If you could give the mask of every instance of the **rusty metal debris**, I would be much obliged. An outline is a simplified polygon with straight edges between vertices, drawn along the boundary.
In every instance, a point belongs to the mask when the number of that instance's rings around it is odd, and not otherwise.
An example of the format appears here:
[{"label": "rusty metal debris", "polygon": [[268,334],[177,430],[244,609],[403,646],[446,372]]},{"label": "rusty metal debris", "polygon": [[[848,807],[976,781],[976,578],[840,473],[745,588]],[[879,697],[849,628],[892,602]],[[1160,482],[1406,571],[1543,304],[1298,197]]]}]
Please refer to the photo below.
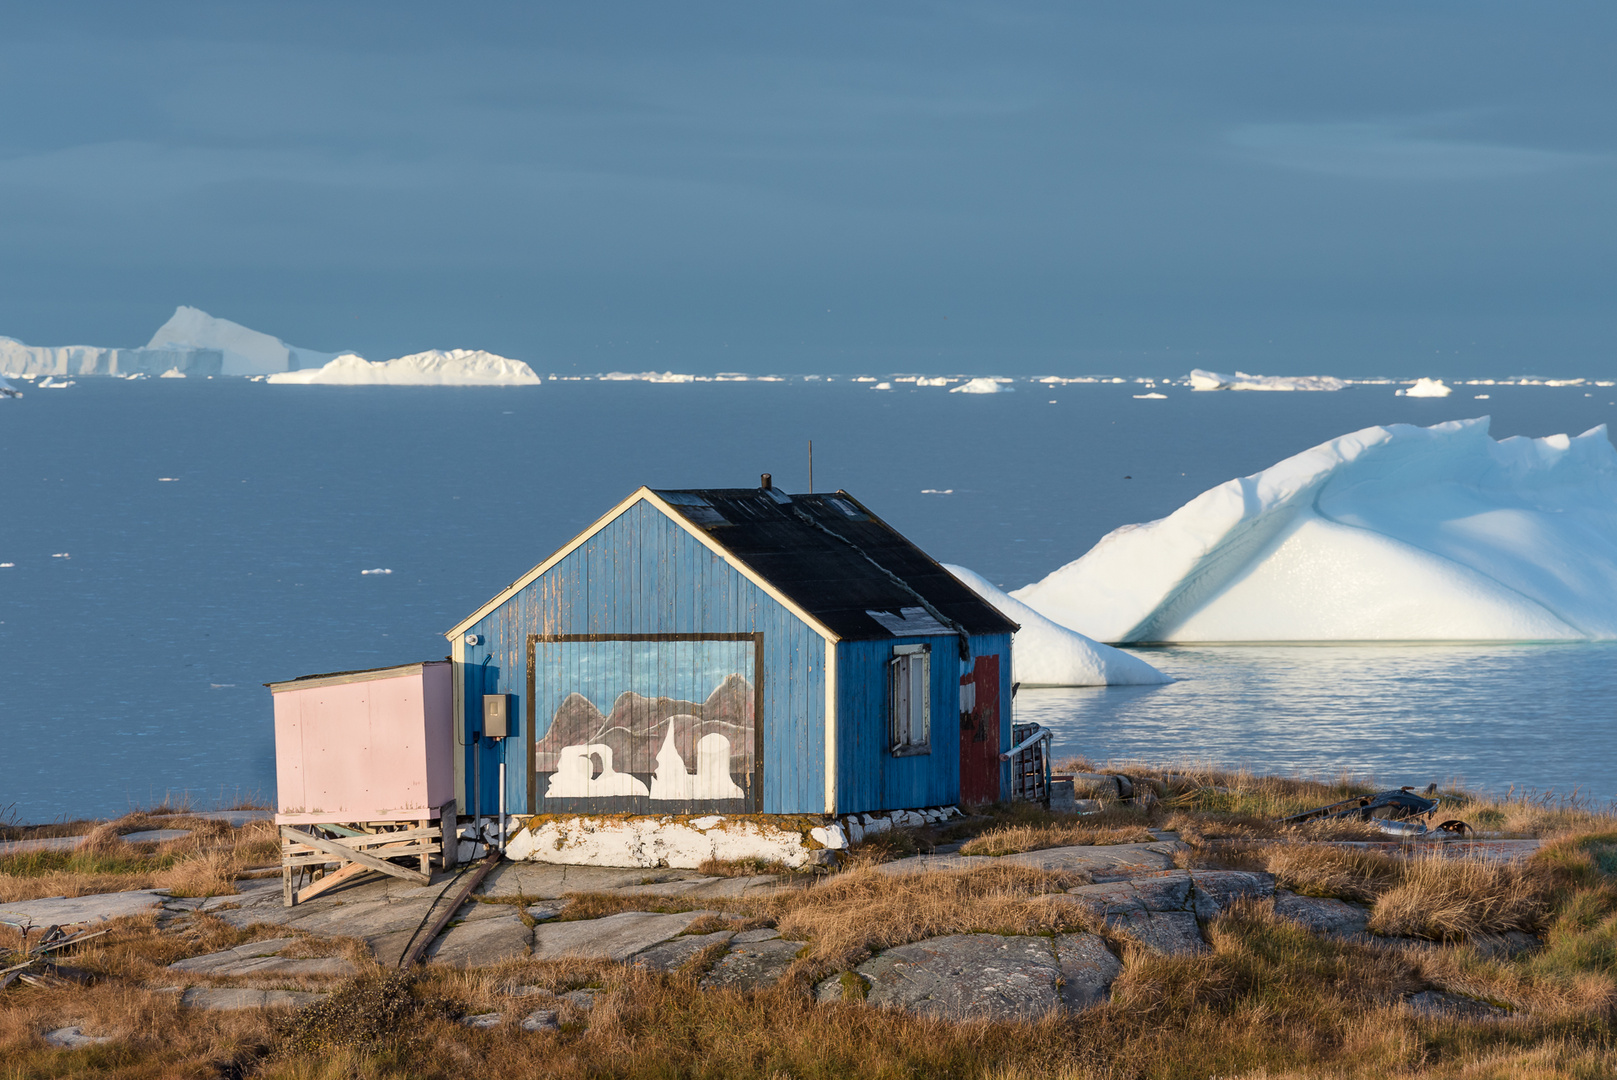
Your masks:
[{"label": "rusty metal debris", "polygon": [[47,928],[39,940],[30,946],[27,941],[33,927],[22,927],[23,948],[0,952],[0,989],[5,989],[18,982],[37,987],[61,986],[70,983],[88,983],[94,979],[90,972],[56,962],[53,954],[109,932],[107,930],[87,931],[69,934],[56,924]]},{"label": "rusty metal debris", "polygon": [[1440,800],[1417,795],[1410,786],[1340,801],[1281,819],[1282,824],[1293,824],[1316,820],[1342,820],[1354,818],[1365,821],[1384,820],[1399,821],[1430,816],[1439,806]]},{"label": "rusty metal debris", "polygon": [[1412,839],[1425,836],[1462,837],[1475,832],[1466,822],[1456,819],[1447,819],[1433,826],[1428,823],[1441,804],[1435,783],[1428,786],[1423,793],[1417,795],[1411,786],[1343,800],[1281,819],[1281,824],[1294,824],[1311,821],[1356,819],[1371,823],[1388,835],[1405,839]]}]

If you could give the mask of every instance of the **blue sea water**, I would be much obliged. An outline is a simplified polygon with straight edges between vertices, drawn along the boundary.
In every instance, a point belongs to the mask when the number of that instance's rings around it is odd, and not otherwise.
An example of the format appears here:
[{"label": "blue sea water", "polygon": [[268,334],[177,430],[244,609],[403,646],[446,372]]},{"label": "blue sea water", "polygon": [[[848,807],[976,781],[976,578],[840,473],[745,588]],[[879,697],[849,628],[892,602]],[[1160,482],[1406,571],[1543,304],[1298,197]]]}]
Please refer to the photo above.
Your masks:
[{"label": "blue sea water", "polygon": [[[0,809],[23,821],[115,813],[183,792],[199,803],[274,796],[269,680],[444,656],[444,631],[637,487],[753,486],[766,470],[787,490],[806,489],[811,439],[816,489],[847,488],[941,560],[968,565],[1008,588],[1024,584],[1079,555],[1112,527],[1166,515],[1204,489],[1361,426],[1493,415],[1495,436],[1580,432],[1612,417],[1609,389],[1490,386],[1491,400],[1394,398],[1391,386],[1355,386],[1337,393],[1199,393],[1168,387],[1166,400],[1137,400],[1138,385],[1017,386],[1015,393],[979,397],[905,386],[887,393],[845,380],[724,383],[550,382],[535,388],[364,388],[273,386],[233,379],[126,381],[85,378],[66,390],[36,389],[0,405],[0,563],[0,643]],[[1017,715],[1054,726],[1061,754],[1204,761],[1319,774],[1351,771],[1402,784],[1459,776],[1478,786],[1552,788],[1604,799],[1617,795],[1617,652],[1612,645],[1162,648],[1145,655],[1180,681],[1164,688],[1024,691]]]}]

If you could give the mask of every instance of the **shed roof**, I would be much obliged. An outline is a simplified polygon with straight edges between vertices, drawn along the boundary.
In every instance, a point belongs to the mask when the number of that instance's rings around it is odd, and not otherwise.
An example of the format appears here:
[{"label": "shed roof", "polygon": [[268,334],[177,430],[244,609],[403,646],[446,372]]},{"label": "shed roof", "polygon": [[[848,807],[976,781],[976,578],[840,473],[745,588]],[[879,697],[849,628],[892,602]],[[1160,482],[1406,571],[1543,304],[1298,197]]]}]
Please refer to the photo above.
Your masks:
[{"label": "shed roof", "polygon": [[790,495],[778,489],[737,489],[660,490],[653,492],[675,513],[753,571],[842,640],[949,633],[992,634],[1013,632],[1018,626],[846,492]]}]

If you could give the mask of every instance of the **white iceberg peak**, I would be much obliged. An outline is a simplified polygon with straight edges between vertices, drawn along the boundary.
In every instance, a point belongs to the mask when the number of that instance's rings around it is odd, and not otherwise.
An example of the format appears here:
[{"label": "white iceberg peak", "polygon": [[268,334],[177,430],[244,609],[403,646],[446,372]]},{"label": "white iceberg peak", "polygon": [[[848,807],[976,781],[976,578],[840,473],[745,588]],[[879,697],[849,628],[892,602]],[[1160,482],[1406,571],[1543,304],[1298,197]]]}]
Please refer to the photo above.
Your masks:
[{"label": "white iceberg peak", "polygon": [[945,569],[1022,628],[1013,635],[1013,680],[1028,686],[1156,685],[1174,681],[1149,664],[1126,652],[1098,642],[1058,624],[1000,590],[977,573],[958,565],[943,564]]},{"label": "white iceberg peak", "polygon": [[277,384],[437,386],[491,386],[536,385],[543,381],[526,363],[478,350],[455,349],[447,351],[432,350],[381,362],[371,362],[353,353],[340,355],[319,369],[273,374],[266,381]]},{"label": "white iceberg peak", "polygon": [[219,349],[223,355],[222,375],[266,374],[315,367],[325,364],[337,355],[292,347],[271,335],[254,330],[229,320],[214,317],[199,309],[182,305],[154,334],[147,349],[181,349],[196,348]]},{"label": "white iceberg peak", "polygon": [[991,394],[1009,392],[1013,392],[1013,388],[1009,384],[1012,380],[990,377],[977,377],[949,389],[948,393],[981,394]]},{"label": "white iceberg peak", "polygon": [[1402,424],[1368,428],[1331,440],[1255,474],[1213,487],[1162,520],[1115,529],[1078,560],[1011,594],[1060,624],[1105,641],[1527,640],[1617,638],[1617,455],[1602,425],[1576,437],[1491,439],[1486,417],[1423,427]]},{"label": "white iceberg peak", "polygon": [[1412,386],[1395,390],[1395,396],[1402,396],[1424,398],[1441,398],[1449,396],[1453,390],[1441,380],[1422,377],[1417,380]]}]

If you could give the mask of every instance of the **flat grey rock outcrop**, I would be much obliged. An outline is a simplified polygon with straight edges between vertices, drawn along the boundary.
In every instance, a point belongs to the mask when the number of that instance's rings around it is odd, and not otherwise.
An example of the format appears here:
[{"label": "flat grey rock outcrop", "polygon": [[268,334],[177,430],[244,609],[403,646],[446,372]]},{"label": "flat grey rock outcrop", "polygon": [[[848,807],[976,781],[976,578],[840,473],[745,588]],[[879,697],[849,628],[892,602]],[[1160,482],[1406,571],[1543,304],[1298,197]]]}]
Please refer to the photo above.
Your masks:
[{"label": "flat grey rock outcrop", "polygon": [[1358,937],[1365,934],[1370,912],[1368,907],[1334,898],[1303,896],[1282,889],[1275,891],[1274,908],[1277,915],[1297,923],[1316,934],[1340,937]]},{"label": "flat grey rock outcrop", "polygon": [[894,947],[859,965],[857,972],[868,985],[866,1000],[869,1004],[947,1020],[1035,1020],[1062,1005],[1058,982],[1063,974],[1050,938],[965,933]]},{"label": "flat grey rock outcrop", "polygon": [[1214,918],[1238,899],[1264,900],[1274,896],[1273,876],[1262,873],[1238,871],[1172,870],[1115,881],[1080,886],[1047,898],[1049,902],[1077,904],[1095,917],[1146,946],[1168,954],[1187,954],[1206,950],[1198,922]]},{"label": "flat grey rock outcrop", "polygon": [[519,1026],[522,1031],[532,1033],[560,1031],[560,1024],[557,1011],[541,1009],[532,1012],[520,1022]]},{"label": "flat grey rock outcrop", "polygon": [[682,935],[640,952],[632,957],[630,965],[661,971],[677,970],[703,951],[714,946],[728,944],[735,935],[730,931],[720,931],[703,935]]},{"label": "flat grey rock outcrop", "polygon": [[1413,995],[1405,1000],[1406,1007],[1415,1014],[1433,1018],[1445,1018],[1470,1020],[1483,1019],[1504,1019],[1512,1015],[1508,1010],[1479,1000],[1439,991],[1425,991]]},{"label": "flat grey rock outcrop", "polygon": [[771,940],[737,943],[713,967],[700,981],[700,986],[705,989],[720,988],[746,990],[774,983],[784,975],[804,947],[803,943],[776,938]]},{"label": "flat grey rock outcrop", "polygon": [[1168,955],[1191,955],[1209,951],[1194,912],[1183,912],[1124,911],[1107,915],[1106,920],[1108,926],[1150,949]]},{"label": "flat grey rock outcrop", "polygon": [[103,922],[120,917],[145,914],[159,907],[167,896],[159,890],[130,890],[77,897],[54,897],[4,904],[0,904],[0,922],[16,926],[45,926]]},{"label": "flat grey rock outcrop", "polygon": [[704,911],[668,914],[643,912],[624,912],[596,920],[542,923],[533,930],[533,955],[541,960],[567,956],[621,961],[683,933],[697,919],[715,913]]},{"label": "flat grey rock outcrop", "polygon": [[277,955],[297,942],[297,938],[281,938],[244,944],[228,950],[180,960],[168,966],[170,970],[220,977],[259,977],[267,975],[345,977],[358,973],[352,961],[342,957],[288,958]]},{"label": "flat grey rock outcrop", "polygon": [[445,931],[427,950],[425,956],[428,961],[463,968],[478,968],[529,955],[533,941],[533,933],[514,910],[506,907],[507,914],[464,922]]},{"label": "flat grey rock outcrop", "polygon": [[183,1007],[213,1010],[232,1010],[278,1008],[300,1008],[328,997],[326,993],[229,987],[194,987],[184,991],[180,1003]]},{"label": "flat grey rock outcrop", "polygon": [[192,831],[188,829],[158,829],[154,830],[145,830],[121,834],[118,838],[127,843],[143,843],[158,844],[190,836]]},{"label": "flat grey rock outcrop", "polygon": [[1056,936],[1054,944],[1057,962],[1062,978],[1060,997],[1063,1006],[1072,1011],[1081,1011],[1109,999],[1111,986],[1121,970],[1121,962],[1102,938],[1095,934],[1082,933]]},{"label": "flat grey rock outcrop", "polygon": [[74,1049],[111,1042],[111,1036],[94,1036],[85,1034],[80,1026],[55,1029],[44,1033],[43,1038],[48,1045],[61,1049]]}]

